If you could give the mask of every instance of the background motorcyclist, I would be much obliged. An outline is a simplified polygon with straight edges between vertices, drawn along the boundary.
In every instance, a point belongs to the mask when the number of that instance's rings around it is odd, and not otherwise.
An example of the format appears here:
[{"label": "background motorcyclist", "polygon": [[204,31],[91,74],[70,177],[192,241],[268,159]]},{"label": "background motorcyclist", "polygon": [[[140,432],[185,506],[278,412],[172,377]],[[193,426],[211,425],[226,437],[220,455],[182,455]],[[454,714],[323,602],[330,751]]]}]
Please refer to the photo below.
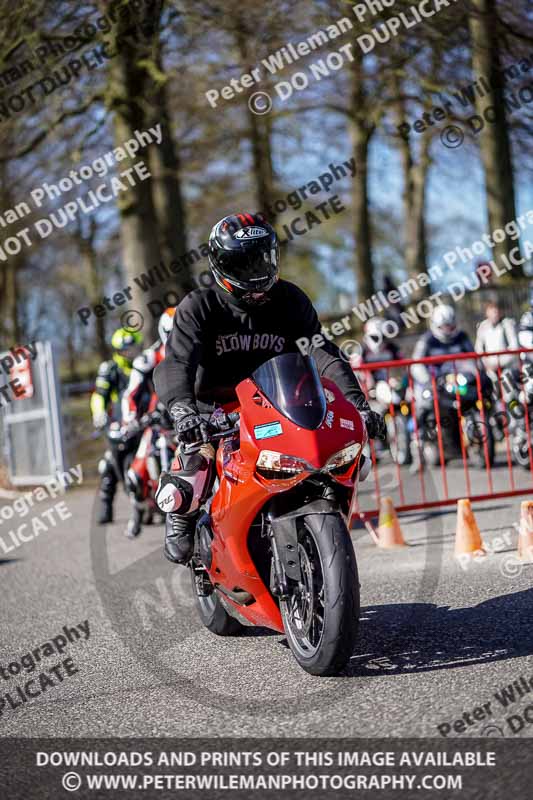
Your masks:
[{"label": "background motorcyclist", "polygon": [[[399,349],[395,343],[385,335],[384,325],[385,321],[379,317],[374,317],[366,322],[364,328],[364,333],[360,357],[361,363],[375,363],[398,360],[401,356]],[[387,380],[387,371],[385,368],[366,372],[367,373],[371,386],[380,380]]]},{"label": "background motorcyclist", "polygon": [[[356,374],[360,364],[367,364],[396,361],[401,358],[400,350],[397,346],[386,334],[385,320],[380,317],[375,317],[365,322],[360,355],[356,354],[350,358],[350,363]],[[400,388],[399,384],[386,368],[359,371],[359,375],[367,397],[372,407],[380,413],[387,413],[389,406],[389,402],[383,402],[382,397],[378,397],[380,390],[389,396],[391,385],[396,389]],[[389,449],[385,442],[377,442],[374,451],[376,458]],[[364,449],[364,453],[367,457],[371,451]]]},{"label": "background motorcyclist", "polygon": [[[449,305],[439,304],[433,310],[430,320],[430,330],[423,334],[416,343],[412,356],[413,359],[420,359],[428,357],[450,355],[456,353],[474,353],[474,347],[469,336],[465,331],[458,329],[455,309]],[[417,364],[411,367],[411,372],[416,383],[420,386],[425,386],[430,380],[430,372],[427,365]],[[437,371],[444,371],[450,367],[445,363],[436,366]]]},{"label": "background motorcyclist", "polygon": [[[478,325],[475,344],[475,350],[479,353],[518,349],[519,347],[515,321],[508,317],[503,317],[501,307],[497,300],[490,300],[486,306],[486,318]],[[483,363],[486,369],[490,372],[493,379],[497,379],[497,366],[509,368],[516,364],[516,356],[510,355],[499,356],[485,357]]]},{"label": "background motorcyclist", "polygon": [[[429,357],[474,352],[474,347],[469,336],[465,331],[458,329],[455,309],[451,305],[439,304],[433,310],[430,320],[430,330],[423,334],[416,343],[412,356],[413,360]],[[410,369],[414,380],[414,393],[416,405],[416,418],[423,437],[428,433],[424,428],[426,418],[434,406],[433,392],[429,385],[431,381],[431,375],[430,368],[424,364],[413,364]],[[453,363],[444,362],[440,364],[432,365],[431,369],[436,376],[454,370]],[[420,452],[416,442],[411,441],[411,451],[413,462],[413,471],[421,466]]]},{"label": "background motorcyclist", "polygon": [[[295,284],[279,279],[279,247],[276,233],[261,215],[239,214],[226,217],[215,225],[209,238],[209,264],[216,282],[216,288],[193,290],[178,306],[164,361],[155,370],[155,383],[158,396],[167,406],[174,421],[178,438],[184,447],[208,442],[206,425],[200,413],[213,411],[214,405],[225,405],[236,401],[235,387],[263,363],[279,354],[298,351],[297,340],[306,337],[310,341],[322,332],[320,322],[308,297]],[[171,562],[186,563],[192,555],[195,524],[202,495],[209,491],[212,472],[207,463],[208,453],[187,455],[182,446],[180,469],[162,476],[157,498],[160,508],[167,509],[165,555]],[[384,426],[382,418],[370,409],[351,369],[333,343],[322,338],[323,346],[311,350],[321,374],[333,380],[362,413],[370,436],[383,436]],[[205,479],[205,488],[196,484]]]},{"label": "background motorcyclist", "polygon": [[[506,381],[508,387],[510,383],[516,391],[518,385],[523,385],[527,397],[529,402],[533,402],[533,352],[531,353],[523,353],[520,358],[522,363],[522,373],[519,378],[517,371],[512,377],[506,374]],[[529,291],[529,300],[530,308],[521,316],[519,324],[518,337],[519,348],[533,348],[533,284],[530,284]]]},{"label": "background motorcyclist", "polygon": [[158,325],[158,338],[154,343],[135,358],[131,367],[127,385],[123,393],[121,403],[123,424],[127,426],[140,419],[142,415],[154,409],[157,403],[157,399],[154,388],[153,377],[155,367],[163,360],[165,353],[165,345],[172,327],[176,307],[168,307],[160,317]]},{"label": "background motorcyclist", "polygon": [[[519,346],[525,348],[533,348],[533,282],[529,288],[529,302],[530,308],[521,316],[519,324],[518,336]],[[525,360],[532,360],[533,356],[533,353],[529,354],[525,354]]]},{"label": "background motorcyclist", "polygon": [[[142,344],[142,333],[132,332],[120,327],[112,334],[111,345],[114,351],[112,358],[100,364],[95,383],[95,389],[91,397],[90,403],[93,425],[99,430],[105,429],[109,422],[120,420],[120,403],[122,395],[127,386],[132,369],[132,364]],[[119,450],[117,445],[110,441],[109,446],[99,464],[100,482],[100,507],[97,519],[98,524],[107,524],[113,521],[113,503],[119,478],[123,476],[123,459],[131,450],[123,449]]]},{"label": "background motorcyclist", "polygon": [[[164,358],[166,341],[171,330],[175,311],[175,307],[168,307],[160,317],[158,325],[158,339],[133,361],[127,386],[122,395],[122,425],[127,430],[134,431],[143,416],[156,411],[159,407],[162,414],[166,415],[166,411],[159,402],[154,387],[153,379],[154,369]],[[151,512],[143,505],[148,493],[147,480],[148,473],[146,461],[148,456],[144,440],[140,436],[135,439],[135,456],[126,476],[125,486],[133,507],[133,514],[126,529],[126,535],[132,539],[140,534],[142,523],[151,523]],[[173,425],[169,419],[169,426]]]}]

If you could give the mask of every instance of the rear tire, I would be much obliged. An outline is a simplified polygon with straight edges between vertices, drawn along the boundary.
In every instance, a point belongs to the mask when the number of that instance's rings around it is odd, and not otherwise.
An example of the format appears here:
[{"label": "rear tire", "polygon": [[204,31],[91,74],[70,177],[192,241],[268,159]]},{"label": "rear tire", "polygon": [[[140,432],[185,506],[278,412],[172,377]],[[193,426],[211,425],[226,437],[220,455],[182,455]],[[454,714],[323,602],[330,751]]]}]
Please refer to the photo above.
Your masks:
[{"label": "rear tire", "polygon": [[209,595],[205,596],[199,594],[196,576],[194,569],[190,568],[192,583],[193,593],[196,599],[196,604],[199,615],[204,626],[213,633],[219,636],[230,636],[239,634],[244,630],[244,626],[227,612],[223,605],[217,592],[213,589]]},{"label": "rear tire", "polygon": [[302,578],[301,582],[289,581],[292,591],[290,599],[280,601],[282,616],[289,645],[294,656],[301,667],[310,674],[321,676],[330,676],[339,674],[349,661],[354,649],[358,630],[360,607],[359,583],[355,554],[349,533],[341,516],[336,513],[310,515],[301,519],[298,537]]}]

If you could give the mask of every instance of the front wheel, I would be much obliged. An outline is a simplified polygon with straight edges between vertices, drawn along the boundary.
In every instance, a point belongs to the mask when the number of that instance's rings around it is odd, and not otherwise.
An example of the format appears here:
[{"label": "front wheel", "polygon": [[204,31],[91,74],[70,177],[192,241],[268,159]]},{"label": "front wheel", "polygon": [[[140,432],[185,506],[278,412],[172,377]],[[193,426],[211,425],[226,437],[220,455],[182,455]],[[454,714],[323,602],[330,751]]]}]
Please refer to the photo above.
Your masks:
[{"label": "front wheel", "polygon": [[293,655],[304,670],[313,675],[329,676],[338,674],[348,662],[353,652],[357,636],[360,606],[359,582],[355,554],[348,530],[341,516],[335,513],[310,515],[301,519],[298,532],[298,550],[302,576],[299,581],[289,580],[289,598],[279,601],[287,639]]}]

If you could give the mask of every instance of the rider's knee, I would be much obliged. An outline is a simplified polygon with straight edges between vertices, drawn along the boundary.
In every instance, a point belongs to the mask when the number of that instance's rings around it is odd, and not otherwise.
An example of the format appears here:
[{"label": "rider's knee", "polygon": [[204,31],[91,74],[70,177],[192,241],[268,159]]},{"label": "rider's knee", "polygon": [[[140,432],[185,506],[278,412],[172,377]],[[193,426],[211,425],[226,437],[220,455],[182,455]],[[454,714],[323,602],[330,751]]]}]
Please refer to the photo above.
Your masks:
[{"label": "rider's knee", "polygon": [[214,481],[214,462],[198,453],[186,457],[182,456],[176,457],[172,463],[170,472],[161,473],[155,497],[158,506],[164,513],[177,513],[181,515],[186,515],[196,513],[203,502],[207,499]]}]

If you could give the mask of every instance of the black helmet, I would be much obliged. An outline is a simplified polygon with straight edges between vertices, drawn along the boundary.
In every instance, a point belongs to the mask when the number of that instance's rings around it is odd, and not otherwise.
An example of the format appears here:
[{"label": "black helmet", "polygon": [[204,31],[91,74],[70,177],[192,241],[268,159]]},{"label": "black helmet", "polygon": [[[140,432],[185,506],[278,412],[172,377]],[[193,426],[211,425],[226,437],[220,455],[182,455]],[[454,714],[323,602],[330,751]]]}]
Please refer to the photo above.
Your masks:
[{"label": "black helmet", "polygon": [[241,213],[223,218],[212,229],[209,241],[209,264],[217,284],[234,298],[249,303],[262,303],[266,298],[266,294],[279,278],[279,248],[277,236],[274,230],[260,214]]}]

